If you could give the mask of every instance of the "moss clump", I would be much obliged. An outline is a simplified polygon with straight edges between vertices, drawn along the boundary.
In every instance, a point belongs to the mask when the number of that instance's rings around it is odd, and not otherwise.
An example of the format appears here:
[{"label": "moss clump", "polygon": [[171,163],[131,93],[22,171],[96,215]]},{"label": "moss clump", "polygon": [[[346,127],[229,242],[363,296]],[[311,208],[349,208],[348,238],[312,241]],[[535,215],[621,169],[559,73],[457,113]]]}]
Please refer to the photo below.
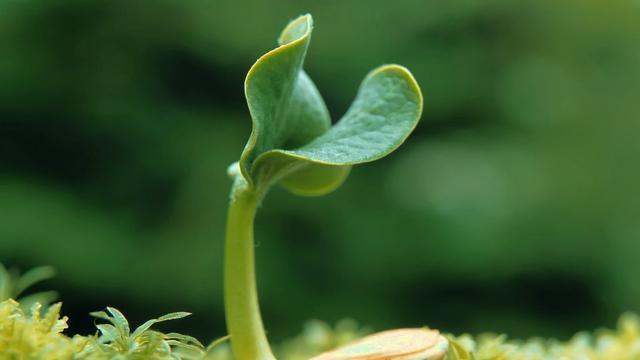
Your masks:
[{"label": "moss clump", "polygon": [[[80,359],[95,360],[111,359],[136,360],[174,359],[195,360],[232,360],[229,348],[222,339],[206,347],[192,337],[176,333],[164,333],[150,329],[153,325],[159,322],[182,318],[189,313],[172,313],[146,322],[132,332],[124,315],[114,308],[91,314],[106,322],[98,325],[96,334],[86,336],[76,335],[71,337],[62,333],[67,327],[67,317],[60,316],[61,304],[57,303],[44,309],[38,302],[26,312],[16,300],[8,299],[0,303],[0,359],[27,359],[50,360]],[[634,360],[640,358],[640,318],[631,314],[621,316],[617,329],[604,329],[589,333],[579,333],[567,342],[537,339],[525,341],[509,340],[503,335],[485,334],[474,337],[469,335],[454,336],[449,334],[450,349],[446,360],[549,360],[568,359],[603,360]],[[316,320],[308,322],[301,334],[276,348],[279,358],[285,360],[304,360],[325,351],[357,339],[368,333],[349,321],[339,323],[335,328]]]},{"label": "moss clump", "polygon": [[[106,311],[100,311],[90,314],[103,322],[96,324],[96,334],[86,336],[78,335],[71,337],[63,333],[67,326],[67,316],[61,316],[61,303],[42,305],[37,300],[48,302],[54,292],[39,293],[23,297],[17,301],[7,297],[13,295],[20,295],[31,285],[52,276],[54,271],[49,268],[38,268],[19,276],[17,272],[8,272],[0,263],[0,360],[105,360],[109,359],[128,360],[232,360],[231,349],[225,341],[228,337],[218,339],[206,347],[195,338],[177,333],[165,333],[150,329],[157,323],[186,317],[191,314],[184,312],[171,313],[148,321],[132,330],[125,316],[115,308],[107,307]],[[526,341],[509,340],[506,336],[494,334],[447,336],[450,345],[446,360],[632,360],[640,359],[640,318],[632,314],[626,314],[621,317],[616,330],[603,329],[590,333],[579,333],[567,342],[553,340],[533,339]],[[361,338],[369,332],[359,327],[352,321],[341,321],[335,328],[315,319],[307,323],[301,334],[285,342],[275,349],[280,360],[304,360]]]},{"label": "moss clump", "polygon": [[297,336],[284,342],[279,346],[275,348],[276,354],[279,358],[289,360],[305,360],[324,352],[345,345],[362,337],[370,332],[368,329],[359,327],[355,321],[346,319],[339,322],[333,327],[323,321],[317,320],[311,320],[306,323],[301,333]]},{"label": "moss clump", "polygon": [[71,359],[82,346],[83,340],[79,338],[72,339],[62,334],[63,330],[67,328],[66,317],[60,318],[60,303],[56,304],[49,307],[43,316],[41,316],[41,305],[35,304],[28,315],[15,300],[10,299],[0,303],[0,359]]},{"label": "moss clump", "polygon": [[42,306],[38,303],[34,304],[29,311],[24,311],[18,302],[11,298],[0,303],[0,359],[30,359],[49,360],[82,359],[100,360],[105,359],[149,360],[178,359],[208,359],[208,352],[212,351],[215,343],[206,349],[196,338],[176,333],[164,333],[149,329],[156,323],[186,317],[189,313],[172,313],[146,322],[131,332],[128,322],[122,313],[113,308],[107,308],[108,312],[98,312],[91,314],[107,322],[96,326],[98,330],[95,335],[69,337],[62,333],[67,327],[67,317],[60,317],[61,303],[57,303],[48,307],[42,316]]},{"label": "moss clump", "polygon": [[620,317],[617,329],[602,329],[592,333],[582,332],[577,334],[567,342],[562,342],[554,340],[534,339],[526,341],[508,340],[505,335],[486,334],[475,337],[468,335],[456,336],[448,336],[451,345],[448,360],[472,359],[477,360],[565,360],[573,359],[596,360],[635,360],[640,359],[640,318],[632,314],[626,314]]}]

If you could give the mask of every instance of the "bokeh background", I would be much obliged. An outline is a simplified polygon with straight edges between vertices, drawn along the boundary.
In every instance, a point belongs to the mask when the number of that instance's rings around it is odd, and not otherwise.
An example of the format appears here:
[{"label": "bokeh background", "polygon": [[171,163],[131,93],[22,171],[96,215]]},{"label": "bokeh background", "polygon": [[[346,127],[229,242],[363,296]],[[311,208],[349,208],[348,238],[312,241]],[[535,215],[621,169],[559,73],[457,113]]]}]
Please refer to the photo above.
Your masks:
[{"label": "bokeh background", "polygon": [[273,48],[281,27],[301,13],[312,12],[316,26],[305,67],[323,94],[335,120],[345,112],[367,70],[383,63],[397,62],[411,68],[423,89],[426,109],[418,129],[402,148],[383,161],[355,168],[346,184],[326,198],[299,198],[277,189],[270,194],[257,220],[257,253],[261,301],[269,336],[277,342],[298,333],[305,319],[317,318],[332,322],[348,317],[375,329],[427,325],[455,332],[503,331],[520,338],[535,335],[565,338],[579,329],[613,325],[621,311],[640,311],[640,13],[640,1],[532,0],[423,0],[278,1],[186,0],[1,0],[0,5],[0,262],[24,269],[45,264],[59,269],[58,277],[40,288],[59,290],[66,314],[72,315],[70,332],[93,332],[88,312],[112,305],[124,311],[135,323],[171,311],[186,310],[195,314],[171,328],[207,340],[225,334],[221,292],[223,233],[229,185],[225,168],[238,158],[251,127],[242,92],[247,70],[260,55]]}]

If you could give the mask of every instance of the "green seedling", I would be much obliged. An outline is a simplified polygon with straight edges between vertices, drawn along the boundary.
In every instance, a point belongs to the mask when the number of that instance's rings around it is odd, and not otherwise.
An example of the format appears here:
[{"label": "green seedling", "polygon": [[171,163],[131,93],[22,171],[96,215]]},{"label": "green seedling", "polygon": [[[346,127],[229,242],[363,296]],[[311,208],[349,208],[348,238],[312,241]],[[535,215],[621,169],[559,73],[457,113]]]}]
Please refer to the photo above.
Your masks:
[{"label": "green seedling", "polygon": [[364,79],[352,104],[344,116],[333,126],[324,102],[317,88],[303,69],[304,59],[310,42],[313,24],[311,15],[304,15],[292,21],[285,27],[278,40],[279,46],[258,59],[249,71],[245,81],[245,93],[253,125],[252,132],[238,162],[233,164],[228,171],[233,180],[226,233],[225,263],[225,306],[227,325],[235,358],[239,360],[270,360],[274,358],[266,337],[259,309],[255,275],[253,227],[256,210],[271,187],[277,184],[297,195],[317,196],[329,193],[343,184],[353,165],[374,161],[387,155],[400,146],[416,126],[421,115],[423,100],[418,84],[407,69],[398,65],[385,65],[371,71]]},{"label": "green seedling", "polygon": [[115,308],[107,307],[107,312],[101,311],[90,313],[94,317],[105,321],[108,323],[95,325],[101,335],[96,338],[90,338],[84,350],[85,353],[101,353],[113,356],[125,356],[142,359],[153,358],[170,358],[201,359],[204,352],[204,346],[196,339],[190,336],[177,333],[163,333],[149,329],[155,324],[166,321],[180,319],[190,315],[186,312],[177,312],[164,315],[147,321],[132,331],[125,316]]},{"label": "green seedling", "polygon": [[[386,65],[374,70],[365,77],[355,101],[344,117],[333,126],[318,91],[302,68],[312,29],[312,19],[307,14],[291,22],[284,30],[279,40],[280,46],[259,59],[251,69],[245,83],[247,99],[253,120],[253,132],[239,160],[228,171],[234,180],[228,217],[225,269],[225,307],[234,356],[222,345],[230,336],[216,340],[206,347],[193,337],[177,333],[165,333],[152,329],[157,323],[184,318],[189,313],[177,312],[152,319],[132,330],[124,314],[112,307],[91,314],[99,320],[94,335],[65,335],[68,318],[61,315],[61,303],[47,305],[55,294],[47,292],[24,296],[25,290],[35,283],[52,277],[54,273],[50,267],[37,268],[20,276],[17,271],[7,271],[0,262],[0,359],[77,360],[274,360],[266,338],[258,306],[254,268],[253,237],[253,222],[256,210],[270,188],[277,184],[298,195],[323,195],[335,190],[346,178],[351,166],[381,158],[397,148],[416,126],[422,110],[422,98],[416,82],[407,70],[397,65]],[[428,359],[466,360],[579,359],[610,360],[640,360],[640,317],[625,313],[615,329],[602,329],[592,333],[579,333],[566,342],[536,338],[527,341],[511,340],[501,334],[460,335],[440,335],[437,331],[425,329],[400,329],[374,334],[353,342],[364,334],[351,323],[345,322],[334,329],[319,321],[309,323],[303,334],[283,344],[279,350],[283,360]]]}]

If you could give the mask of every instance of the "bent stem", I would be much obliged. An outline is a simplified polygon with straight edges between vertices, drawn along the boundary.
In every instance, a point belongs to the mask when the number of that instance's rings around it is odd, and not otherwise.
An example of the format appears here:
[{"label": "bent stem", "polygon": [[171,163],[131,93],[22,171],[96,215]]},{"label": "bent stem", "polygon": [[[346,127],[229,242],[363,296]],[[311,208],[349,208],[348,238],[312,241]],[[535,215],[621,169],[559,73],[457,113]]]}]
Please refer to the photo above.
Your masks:
[{"label": "bent stem", "polygon": [[255,272],[253,227],[256,211],[262,196],[247,188],[245,183],[236,180],[232,193],[227,220],[224,271],[225,314],[234,357],[239,360],[275,360],[267,340],[259,308]]}]

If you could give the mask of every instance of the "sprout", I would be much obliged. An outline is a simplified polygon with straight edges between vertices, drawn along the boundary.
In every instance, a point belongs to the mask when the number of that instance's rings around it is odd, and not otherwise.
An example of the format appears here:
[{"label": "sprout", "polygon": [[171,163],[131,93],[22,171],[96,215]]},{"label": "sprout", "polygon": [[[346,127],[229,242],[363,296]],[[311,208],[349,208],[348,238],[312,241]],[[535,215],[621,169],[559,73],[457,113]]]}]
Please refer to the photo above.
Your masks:
[{"label": "sprout", "polygon": [[91,359],[110,359],[114,358],[133,359],[203,359],[207,353],[204,347],[197,339],[190,336],[177,333],[164,333],[149,329],[155,324],[166,321],[180,319],[190,315],[186,312],[177,312],[168,314],[147,321],[132,331],[126,318],[119,310],[107,306],[107,312],[101,311],[90,313],[94,317],[107,321],[106,324],[96,324],[100,336],[89,338],[79,357]]},{"label": "sprout", "polygon": [[260,57],[250,70],[245,81],[245,93],[253,124],[252,132],[238,163],[231,166],[228,172],[234,181],[228,215],[225,261],[225,305],[227,324],[235,357],[241,360],[270,360],[274,358],[266,337],[259,309],[254,268],[253,225],[256,209],[270,188],[277,184],[298,195],[316,196],[326,194],[338,188],[348,176],[351,166],[380,159],[399,147],[416,126],[421,115],[423,102],[419,87],[409,71],[398,65],[385,65],[371,71],[364,79],[356,97],[346,114],[333,126],[321,95],[303,68],[304,59],[310,42],[313,25],[311,15],[303,15],[288,24],[278,39],[279,47]]}]

